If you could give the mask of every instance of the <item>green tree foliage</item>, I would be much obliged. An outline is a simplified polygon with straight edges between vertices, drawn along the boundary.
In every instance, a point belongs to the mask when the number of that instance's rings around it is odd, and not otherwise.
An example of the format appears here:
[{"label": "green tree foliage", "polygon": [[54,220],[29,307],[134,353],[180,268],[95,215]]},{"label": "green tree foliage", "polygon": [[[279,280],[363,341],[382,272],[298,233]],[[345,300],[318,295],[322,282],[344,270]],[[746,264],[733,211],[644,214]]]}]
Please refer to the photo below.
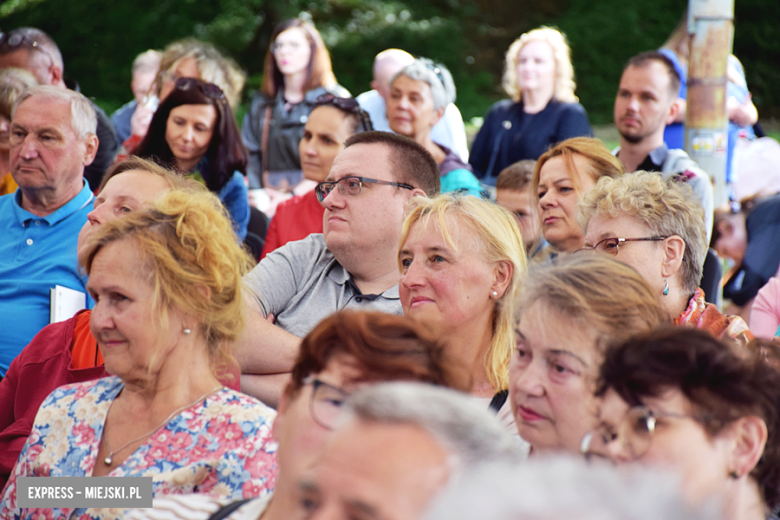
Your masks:
[{"label": "green tree foliage", "polygon": [[[373,55],[386,48],[398,47],[445,64],[451,70],[458,89],[458,104],[466,119],[483,114],[492,103],[505,96],[500,86],[505,52],[511,42],[522,33],[542,24],[557,26],[567,33],[572,46],[579,96],[594,123],[611,123],[613,98],[623,63],[634,53],[659,47],[674,27],[687,4],[686,0],[524,0],[230,0],[45,0],[7,0],[0,8],[0,27],[6,30],[23,25],[38,26],[52,35],[63,50],[67,75],[78,80],[86,94],[95,97],[109,110],[130,99],[130,64],[137,54],[149,48],[161,48],[176,39],[191,35],[212,42],[237,60],[250,75],[250,87],[259,86],[263,61],[273,27],[284,19],[300,15],[313,21],[329,46],[338,81],[356,95],[369,88]],[[740,0],[736,5],[735,53],[745,66],[749,84],[762,117],[780,112],[780,91],[774,87],[780,79],[780,42],[773,24],[780,18],[780,3],[775,0]]]}]

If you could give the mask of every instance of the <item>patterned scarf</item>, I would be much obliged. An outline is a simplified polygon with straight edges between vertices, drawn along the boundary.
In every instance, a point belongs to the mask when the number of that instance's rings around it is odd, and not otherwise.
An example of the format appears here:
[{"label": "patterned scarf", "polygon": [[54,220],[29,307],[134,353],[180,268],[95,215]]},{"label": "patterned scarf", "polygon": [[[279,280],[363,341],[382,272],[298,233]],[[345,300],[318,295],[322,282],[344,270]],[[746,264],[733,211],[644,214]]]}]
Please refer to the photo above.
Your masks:
[{"label": "patterned scarf", "polygon": [[741,317],[737,316],[729,316],[721,314],[716,305],[705,302],[705,294],[701,289],[697,288],[686,310],[672,322],[676,325],[686,325],[705,330],[718,339],[729,338],[738,342],[743,345],[747,345],[754,337]]}]

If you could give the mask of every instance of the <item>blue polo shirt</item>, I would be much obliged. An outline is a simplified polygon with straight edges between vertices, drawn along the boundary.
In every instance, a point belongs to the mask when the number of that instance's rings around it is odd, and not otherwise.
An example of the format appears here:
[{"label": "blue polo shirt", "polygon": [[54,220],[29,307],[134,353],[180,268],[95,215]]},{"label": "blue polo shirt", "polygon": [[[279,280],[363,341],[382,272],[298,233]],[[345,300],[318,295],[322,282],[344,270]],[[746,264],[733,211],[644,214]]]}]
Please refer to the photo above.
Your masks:
[{"label": "blue polo shirt", "polygon": [[0,374],[4,376],[11,362],[41,329],[49,323],[50,309],[50,289],[58,285],[85,292],[86,276],[81,274],[77,260],[77,239],[79,231],[87,220],[87,213],[93,209],[93,196],[86,182],[79,194],[53,213],[45,217],[39,217],[21,208],[22,193],[18,188],[15,193],[0,197]]}]

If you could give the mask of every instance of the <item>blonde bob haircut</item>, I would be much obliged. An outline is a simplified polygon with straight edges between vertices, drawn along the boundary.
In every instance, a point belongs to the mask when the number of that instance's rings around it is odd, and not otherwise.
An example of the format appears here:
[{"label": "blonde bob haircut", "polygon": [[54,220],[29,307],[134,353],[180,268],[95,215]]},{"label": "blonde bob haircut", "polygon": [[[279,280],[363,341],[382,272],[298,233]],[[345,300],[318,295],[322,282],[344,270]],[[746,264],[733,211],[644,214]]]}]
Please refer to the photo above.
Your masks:
[{"label": "blonde bob haircut", "polygon": [[[513,268],[510,282],[505,293],[496,300],[493,321],[492,340],[485,357],[485,363],[489,380],[496,391],[508,388],[508,366],[514,347],[514,303],[527,269],[526,258],[521,234],[512,214],[503,208],[489,201],[477,197],[444,194],[431,198],[415,197],[410,201],[402,231],[399,250],[403,247],[413,226],[419,224],[427,227],[431,221],[449,247],[456,249],[450,230],[453,225],[464,224],[459,230],[469,229],[473,238],[469,246],[481,251],[486,263],[509,262]],[[399,256],[399,271],[403,269]]]},{"label": "blonde bob haircut", "polygon": [[[623,175],[623,168],[621,163],[606,147],[599,139],[586,137],[577,137],[568,139],[557,144],[540,156],[535,165],[532,181],[532,193],[538,199],[538,188],[540,180],[540,172],[545,163],[555,157],[562,157],[565,163],[571,179],[578,194],[581,192],[580,177],[586,175],[596,182],[602,177],[614,178]],[[573,159],[573,154],[578,154],[588,159],[588,167],[583,171],[579,171]],[[573,171],[578,175],[572,175]]]},{"label": "blonde bob haircut", "polygon": [[522,100],[522,91],[517,73],[517,68],[520,52],[525,45],[532,41],[545,41],[552,47],[555,66],[555,79],[553,99],[565,103],[573,103],[578,101],[575,91],[576,87],[570,49],[566,36],[555,28],[543,26],[525,33],[511,44],[506,54],[505,63],[505,69],[502,86],[513,101],[518,102]]},{"label": "blonde bob haircut", "polygon": [[691,188],[687,184],[671,179],[663,179],[659,173],[640,171],[613,179],[602,179],[578,201],[578,221],[583,230],[587,230],[588,223],[596,215],[615,217],[622,215],[632,216],[647,225],[654,236],[679,236],[686,245],[680,270],[680,280],[683,290],[692,295],[699,285],[702,276],[704,260],[708,249],[707,236],[704,221],[704,211]]},{"label": "blonde bob haircut", "polygon": [[99,228],[90,239],[86,255],[85,270],[90,275],[95,256],[108,244],[122,240],[130,240],[143,257],[143,266],[138,266],[139,272],[145,272],[153,289],[152,314],[160,318],[152,326],[164,331],[168,326],[170,312],[178,312],[198,320],[198,332],[205,339],[212,368],[216,373],[233,362],[230,346],[243,328],[245,320],[241,290],[242,276],[250,270],[252,263],[250,256],[240,247],[225,209],[215,195],[207,191],[198,192],[174,190],[152,203],[148,208],[135,211],[122,218],[112,220]]},{"label": "blonde bob haircut", "polygon": [[611,342],[623,340],[638,332],[655,328],[667,320],[655,295],[645,280],[632,268],[610,257],[591,253],[579,253],[563,257],[555,264],[543,264],[530,271],[517,305],[517,320],[534,305],[542,302],[545,311],[550,311],[556,321],[559,317],[573,320],[567,326],[597,331],[596,348],[602,355]]}]

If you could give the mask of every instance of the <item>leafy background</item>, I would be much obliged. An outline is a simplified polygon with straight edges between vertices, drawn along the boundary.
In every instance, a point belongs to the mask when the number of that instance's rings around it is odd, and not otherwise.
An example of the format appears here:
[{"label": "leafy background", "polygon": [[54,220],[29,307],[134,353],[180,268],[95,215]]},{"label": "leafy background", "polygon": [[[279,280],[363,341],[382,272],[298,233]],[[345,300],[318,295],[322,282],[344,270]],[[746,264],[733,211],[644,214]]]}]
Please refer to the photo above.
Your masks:
[{"label": "leafy background", "polygon": [[[632,54],[660,46],[675,26],[687,4],[684,0],[205,0],[8,0],[0,6],[0,28],[7,30],[28,24],[45,30],[59,43],[65,59],[66,75],[79,81],[83,91],[110,112],[130,99],[130,66],[135,55],[149,48],[161,48],[178,37],[193,36],[210,41],[237,60],[251,76],[246,95],[259,85],[262,62],[274,24],[288,17],[302,16],[313,20],[329,47],[338,81],[356,95],[369,88],[373,55],[387,47],[399,47],[448,65],[458,86],[458,105],[466,120],[482,115],[493,102],[504,97],[500,85],[505,50],[516,36],[541,24],[557,26],[567,34],[572,46],[579,97],[595,124],[610,124],[614,93],[623,64]],[[734,52],[742,61],[762,122],[769,122],[780,113],[780,33],[774,26],[780,18],[779,0],[740,0],[736,1]]]}]

